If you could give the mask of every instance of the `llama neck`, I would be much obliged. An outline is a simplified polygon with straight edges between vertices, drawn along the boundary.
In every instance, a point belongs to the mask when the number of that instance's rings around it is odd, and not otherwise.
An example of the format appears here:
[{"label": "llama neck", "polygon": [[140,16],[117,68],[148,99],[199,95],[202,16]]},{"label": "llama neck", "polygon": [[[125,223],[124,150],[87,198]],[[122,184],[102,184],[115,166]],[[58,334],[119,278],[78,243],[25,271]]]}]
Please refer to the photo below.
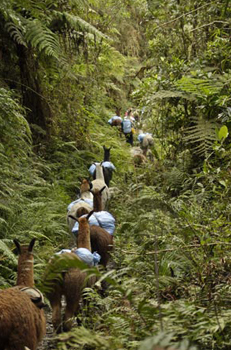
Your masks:
[{"label": "llama neck", "polygon": [[110,155],[109,151],[104,151],[104,163],[106,161],[110,161]]},{"label": "llama neck", "polygon": [[31,287],[35,286],[34,285],[34,281],[33,262],[33,256],[31,253],[27,253],[19,256],[18,263],[17,282],[16,284],[19,285],[23,285]]},{"label": "llama neck", "polygon": [[101,195],[99,192],[94,194],[93,206],[93,210],[96,212],[102,211],[103,209],[103,204],[101,196]]},{"label": "llama neck", "polygon": [[84,199],[82,200],[87,199],[93,199],[93,196],[91,192],[87,191],[85,192],[81,192],[81,199]]},{"label": "llama neck", "polygon": [[104,180],[103,170],[101,165],[99,164],[97,164],[96,167],[96,179],[100,179]]},{"label": "llama neck", "polygon": [[79,221],[79,227],[77,241],[77,248],[85,248],[91,251],[90,233],[90,229],[89,224],[86,218],[80,218]]}]

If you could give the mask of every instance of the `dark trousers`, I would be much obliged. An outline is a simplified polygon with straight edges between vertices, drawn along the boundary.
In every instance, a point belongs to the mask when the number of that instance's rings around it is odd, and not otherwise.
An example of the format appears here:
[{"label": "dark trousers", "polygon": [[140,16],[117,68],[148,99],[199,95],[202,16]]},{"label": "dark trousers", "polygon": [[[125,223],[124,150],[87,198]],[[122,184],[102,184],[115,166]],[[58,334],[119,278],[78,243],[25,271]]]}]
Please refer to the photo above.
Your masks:
[{"label": "dark trousers", "polygon": [[130,143],[132,147],[133,145],[133,133],[131,132],[132,133],[127,133],[125,134],[126,140],[126,142]]}]

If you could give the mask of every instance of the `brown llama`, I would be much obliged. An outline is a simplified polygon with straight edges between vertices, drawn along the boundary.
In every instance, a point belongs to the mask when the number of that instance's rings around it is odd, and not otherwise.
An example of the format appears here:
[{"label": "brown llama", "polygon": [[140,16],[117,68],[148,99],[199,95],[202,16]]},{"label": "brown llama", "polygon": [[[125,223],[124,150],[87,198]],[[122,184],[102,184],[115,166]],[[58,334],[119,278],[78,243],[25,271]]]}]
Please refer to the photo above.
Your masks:
[{"label": "brown llama", "polygon": [[110,198],[109,189],[106,185],[104,175],[103,168],[101,164],[96,164],[96,179],[91,182],[92,186],[90,189],[92,193],[93,190],[101,190],[104,186],[104,188],[102,195],[102,200],[103,210],[106,210],[108,206],[108,202]]},{"label": "brown llama", "polygon": [[[90,233],[92,252],[96,251],[101,257],[100,264],[104,266],[106,268],[110,258],[110,252],[112,251],[113,247],[113,236],[104,229],[101,227],[96,225],[92,225],[91,227],[90,225]],[[95,189],[91,190],[94,196],[93,207],[94,205],[94,212],[98,212],[103,211],[103,207],[102,194],[105,188],[105,185],[101,190]]]},{"label": "brown llama", "polygon": [[[100,264],[106,268],[110,258],[110,253],[113,248],[113,236],[109,233],[103,228],[99,226],[95,225],[90,225],[90,236],[92,252],[97,252],[101,257]],[[102,193],[106,186],[100,189],[102,190],[95,189],[91,190],[94,196],[94,202],[93,200],[94,208],[94,212],[99,212],[103,210]],[[77,211],[76,215],[78,218],[85,214],[85,211],[80,207]]]},{"label": "brown llama", "polygon": [[[52,309],[52,320],[54,328],[57,333],[61,333],[61,311],[62,307],[61,300],[64,294],[66,301],[66,305],[63,323],[63,331],[69,331],[73,325],[73,318],[79,311],[81,295],[82,295],[82,290],[85,285],[91,287],[96,282],[96,278],[92,277],[87,280],[87,273],[77,268],[70,268],[66,273],[62,273],[63,278],[61,282],[57,280],[54,283],[51,291],[46,294],[50,302]],[[86,216],[77,219],[72,216],[71,219],[79,221],[79,227],[77,239],[77,248],[87,248],[91,253],[90,233],[90,229],[88,221],[89,217],[92,215],[93,211]],[[64,253],[63,257],[73,258],[81,259],[73,252],[69,253]]]},{"label": "brown llama", "polygon": [[21,246],[17,240],[13,240],[19,253],[17,279],[17,286],[0,291],[0,350],[22,350],[26,347],[32,350],[36,350],[39,342],[42,340],[46,332],[46,322],[43,309],[44,304],[41,300],[42,296],[40,292],[34,288],[33,265],[33,255],[32,250],[36,239],[32,239],[29,245]]},{"label": "brown llama", "polygon": [[80,186],[80,195],[81,199],[93,199],[93,196],[91,192],[90,191],[90,190],[93,186],[91,182],[87,179],[83,179]]}]

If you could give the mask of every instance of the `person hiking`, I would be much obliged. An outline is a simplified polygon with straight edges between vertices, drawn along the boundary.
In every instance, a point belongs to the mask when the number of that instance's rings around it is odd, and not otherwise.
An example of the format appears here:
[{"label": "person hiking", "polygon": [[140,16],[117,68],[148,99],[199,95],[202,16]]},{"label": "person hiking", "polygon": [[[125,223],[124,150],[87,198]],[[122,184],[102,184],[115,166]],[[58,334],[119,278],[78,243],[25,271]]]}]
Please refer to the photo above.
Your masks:
[{"label": "person hiking", "polygon": [[133,145],[133,138],[132,127],[132,123],[129,118],[129,116],[126,116],[122,122],[121,125],[122,132],[124,133],[126,140],[132,147]]}]

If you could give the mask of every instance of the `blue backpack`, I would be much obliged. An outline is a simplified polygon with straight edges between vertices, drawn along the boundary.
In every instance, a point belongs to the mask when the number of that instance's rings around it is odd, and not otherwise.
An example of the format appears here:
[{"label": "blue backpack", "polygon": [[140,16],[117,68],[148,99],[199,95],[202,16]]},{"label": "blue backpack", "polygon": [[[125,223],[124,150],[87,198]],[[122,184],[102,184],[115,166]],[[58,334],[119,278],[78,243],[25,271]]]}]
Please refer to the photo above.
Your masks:
[{"label": "blue backpack", "polygon": [[132,128],[132,124],[130,120],[126,119],[128,120],[124,120],[123,123],[123,132],[126,133],[130,133]]}]

